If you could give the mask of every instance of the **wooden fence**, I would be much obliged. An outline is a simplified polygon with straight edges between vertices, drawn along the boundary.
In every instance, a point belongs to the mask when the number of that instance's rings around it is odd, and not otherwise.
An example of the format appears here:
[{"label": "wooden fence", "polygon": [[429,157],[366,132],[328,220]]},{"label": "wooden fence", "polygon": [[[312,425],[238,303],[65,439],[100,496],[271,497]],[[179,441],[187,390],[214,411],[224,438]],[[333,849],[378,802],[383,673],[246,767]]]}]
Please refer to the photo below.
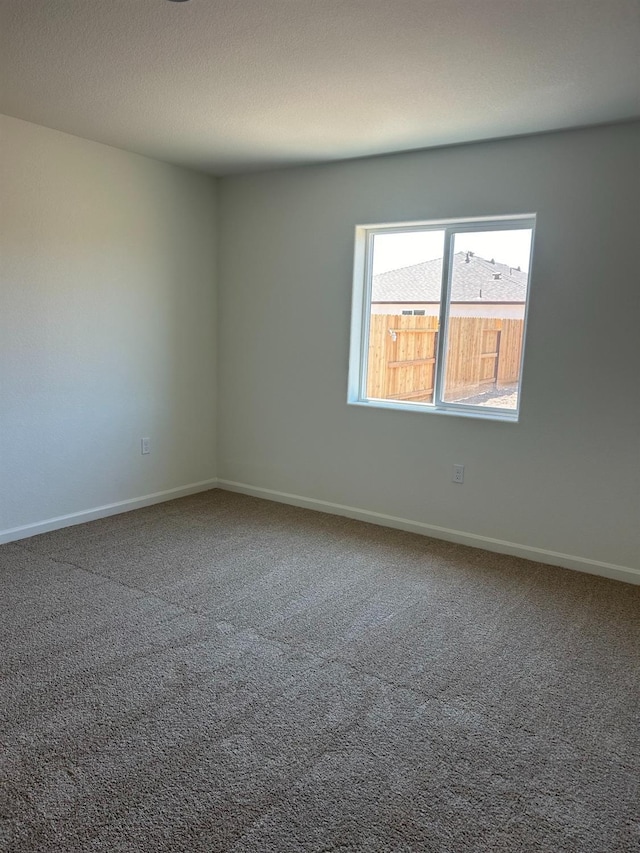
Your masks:
[{"label": "wooden fence", "polygon": [[[371,315],[367,385],[367,397],[428,402],[432,401],[439,330],[437,316],[385,315]],[[519,378],[524,320],[480,317],[451,317],[450,321],[445,386],[447,399],[480,393],[493,387],[498,388],[515,383]]]}]

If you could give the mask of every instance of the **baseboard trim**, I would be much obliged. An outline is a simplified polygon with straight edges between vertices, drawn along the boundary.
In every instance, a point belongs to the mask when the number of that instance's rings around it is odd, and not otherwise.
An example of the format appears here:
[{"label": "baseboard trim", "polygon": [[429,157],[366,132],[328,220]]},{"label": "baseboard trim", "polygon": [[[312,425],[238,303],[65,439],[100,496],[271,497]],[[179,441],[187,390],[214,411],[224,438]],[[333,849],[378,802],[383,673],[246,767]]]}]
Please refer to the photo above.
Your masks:
[{"label": "baseboard trim", "polygon": [[15,541],[58,529],[99,519],[204,491],[216,488],[217,484],[217,479],[211,479],[142,496],[112,503],[26,525],[0,531],[0,544]]},{"label": "baseboard trim", "polygon": [[224,479],[212,479],[206,480],[57,517],[34,523],[0,531],[0,544],[15,541],[58,529],[91,521],[216,488],[345,517],[392,528],[403,530],[499,553],[503,553],[552,565],[640,585],[640,569],[632,568],[520,544],[376,512],[364,509]]},{"label": "baseboard trim", "polygon": [[510,555],[625,582],[640,585],[640,569],[622,566],[516,543],[375,512],[359,508],[218,478],[217,487],[221,489],[350,518],[432,537],[491,551]]}]

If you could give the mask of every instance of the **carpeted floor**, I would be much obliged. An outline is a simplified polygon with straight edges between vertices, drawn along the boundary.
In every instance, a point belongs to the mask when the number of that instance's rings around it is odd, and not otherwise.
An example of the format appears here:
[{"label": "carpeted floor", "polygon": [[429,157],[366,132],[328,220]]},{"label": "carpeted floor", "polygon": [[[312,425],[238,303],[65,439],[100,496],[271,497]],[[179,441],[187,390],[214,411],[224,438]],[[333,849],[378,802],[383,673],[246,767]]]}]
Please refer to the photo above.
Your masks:
[{"label": "carpeted floor", "polygon": [[10,851],[104,851],[109,853],[351,851],[602,853],[640,850],[640,588],[221,491],[215,491],[0,547],[2,674],[2,840]]}]

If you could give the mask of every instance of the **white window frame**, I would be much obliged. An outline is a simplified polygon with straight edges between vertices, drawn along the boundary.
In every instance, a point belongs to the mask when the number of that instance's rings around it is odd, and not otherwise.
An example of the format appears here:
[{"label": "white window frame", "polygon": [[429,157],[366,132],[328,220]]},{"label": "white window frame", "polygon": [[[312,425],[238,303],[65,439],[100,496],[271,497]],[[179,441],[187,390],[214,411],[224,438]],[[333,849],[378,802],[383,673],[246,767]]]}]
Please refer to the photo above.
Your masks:
[{"label": "white window frame", "polygon": [[[425,412],[511,422],[517,422],[519,418],[530,294],[531,272],[535,234],[536,213],[518,215],[423,221],[355,226],[355,243],[351,329],[347,403],[354,405],[418,412]],[[523,229],[532,230],[523,330],[523,336],[519,377],[517,410],[449,402],[442,399],[446,359],[454,237],[456,233]],[[439,324],[442,332],[438,337],[434,386],[434,398],[432,403],[390,400],[371,398],[366,396],[370,321],[374,238],[378,234],[388,234],[416,231],[444,231],[444,249]]]}]

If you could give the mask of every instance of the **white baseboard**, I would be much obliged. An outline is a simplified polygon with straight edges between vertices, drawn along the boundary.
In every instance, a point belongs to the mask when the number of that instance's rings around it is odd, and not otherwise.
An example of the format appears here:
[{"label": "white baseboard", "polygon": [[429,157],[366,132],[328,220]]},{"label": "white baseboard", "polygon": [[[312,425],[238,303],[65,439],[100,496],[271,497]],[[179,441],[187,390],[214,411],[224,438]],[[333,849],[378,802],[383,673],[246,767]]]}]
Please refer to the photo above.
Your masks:
[{"label": "white baseboard", "polygon": [[211,479],[139,497],[108,504],[90,509],[52,518],[39,522],[0,531],[0,544],[18,540],[54,530],[99,519],[204,491],[216,488],[217,479]]},{"label": "white baseboard", "polygon": [[363,509],[227,480],[218,478],[217,484],[218,488],[292,505],[355,519],[375,524],[425,535],[494,552],[507,554],[539,562],[640,585],[640,569],[632,568],[520,544],[379,513]]},{"label": "white baseboard", "polygon": [[363,509],[227,480],[215,478],[135,498],[125,500],[34,523],[0,531],[0,544],[11,542],[54,530],[91,521],[216,488],[350,518],[488,550],[640,585],[640,569],[618,565],[520,544],[375,512]]}]

